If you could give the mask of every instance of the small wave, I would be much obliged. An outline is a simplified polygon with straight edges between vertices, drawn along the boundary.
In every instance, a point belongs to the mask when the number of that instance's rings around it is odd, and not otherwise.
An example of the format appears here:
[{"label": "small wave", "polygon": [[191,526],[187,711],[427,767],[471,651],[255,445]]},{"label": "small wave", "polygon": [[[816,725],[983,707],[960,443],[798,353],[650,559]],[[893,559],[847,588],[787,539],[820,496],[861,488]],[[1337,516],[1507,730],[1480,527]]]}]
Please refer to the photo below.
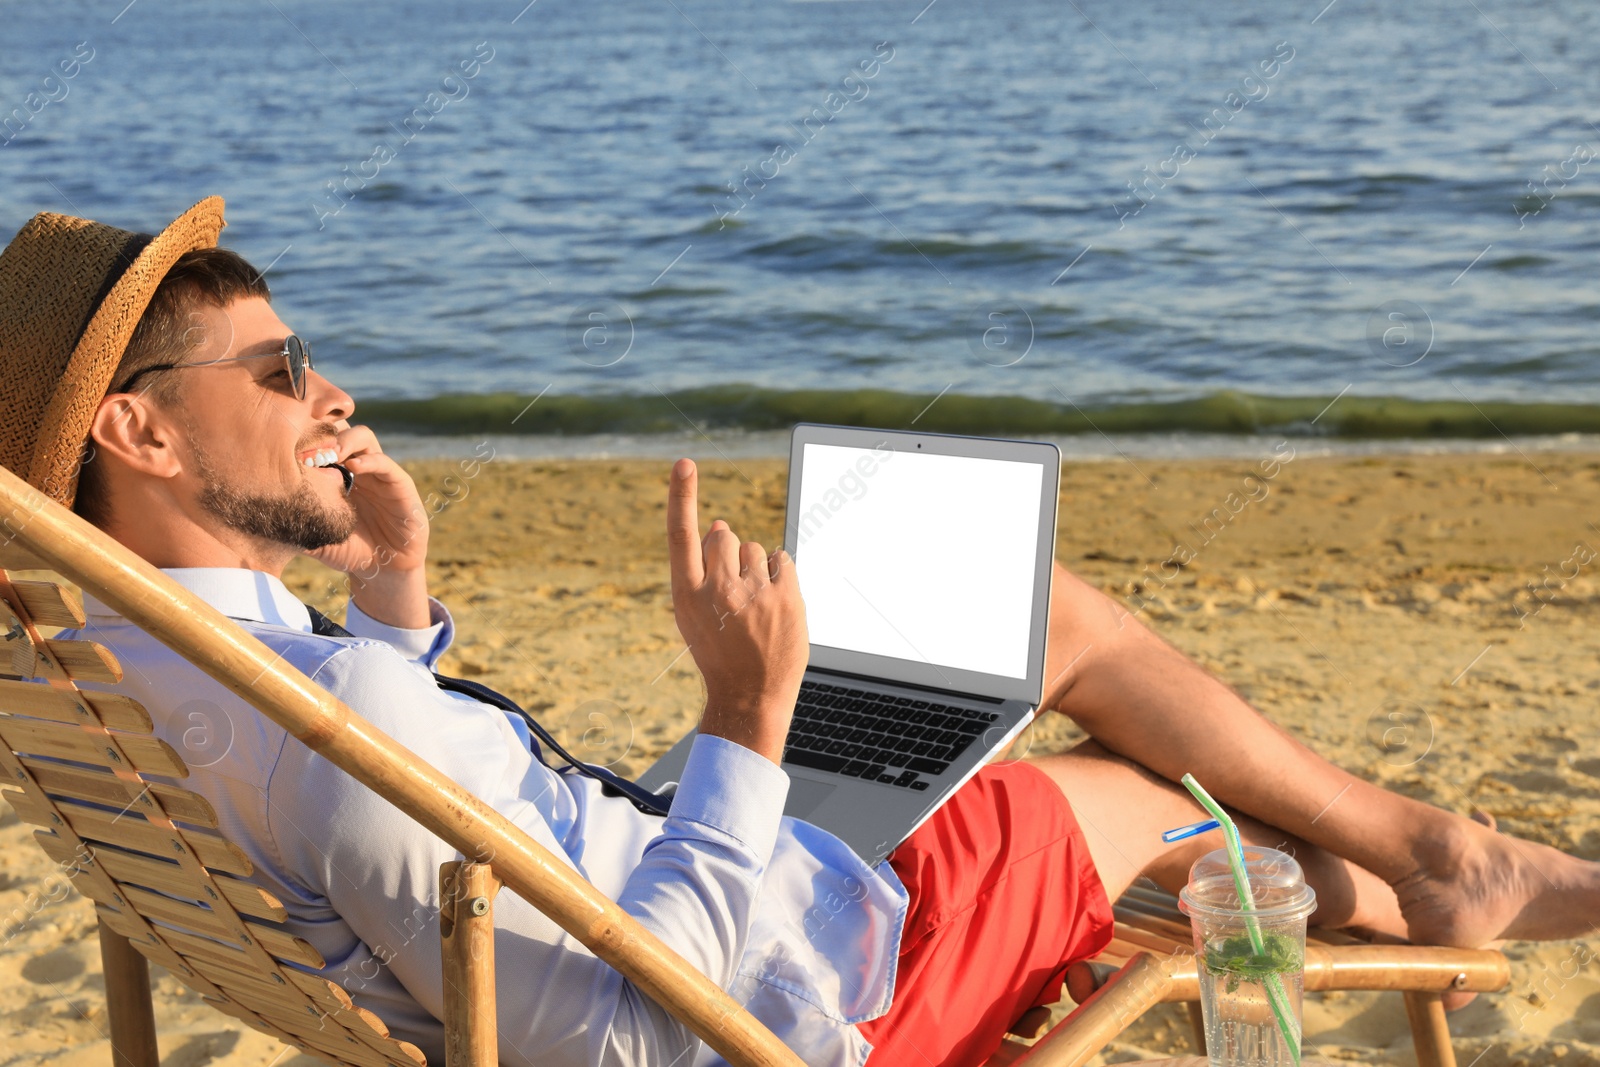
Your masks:
[{"label": "small wave", "polygon": [[1425,186],[1446,183],[1446,179],[1431,175],[1405,172],[1382,172],[1370,174],[1337,175],[1297,178],[1278,182],[1266,187],[1270,191],[1275,189],[1281,192],[1296,190],[1322,190],[1339,192],[1374,191],[1390,188]]},{"label": "small wave", "polygon": [[1549,257],[1533,254],[1519,254],[1505,257],[1492,261],[1486,265],[1495,270],[1510,271],[1529,269],[1551,264],[1555,261]]},{"label": "small wave", "polygon": [[729,290],[719,287],[700,287],[660,286],[623,294],[623,299],[639,303],[643,303],[664,300],[705,298],[725,295]]},{"label": "small wave", "polygon": [[852,271],[910,260],[950,261],[976,266],[1020,265],[1062,259],[1061,253],[1037,242],[1016,240],[968,241],[929,237],[917,239],[875,240],[851,233],[835,235],[800,234],[756,245],[746,250],[745,255],[787,261],[813,269]]},{"label": "small wave", "polygon": [[909,240],[877,242],[876,248],[883,254],[897,256],[925,256],[931,259],[975,259],[991,264],[1012,263],[1027,263],[1056,258],[1055,254],[1035,242],[1014,240],[976,241],[972,242],[947,239],[924,239],[915,241]]},{"label": "small wave", "polygon": [[1281,433],[1294,436],[1360,439],[1465,439],[1573,433],[1600,434],[1600,404],[1434,401],[1381,397],[1282,397],[1225,391],[1183,400],[1071,404],[1013,396],[908,393],[888,390],[774,390],[741,383],[659,394],[574,394],[534,397],[507,393],[438,396],[430,399],[361,401],[360,414],[376,427],[418,434],[662,434],[711,429],[781,432],[801,421],[900,429],[913,425],[930,432],[1007,436],[1168,433],[1235,434]]}]

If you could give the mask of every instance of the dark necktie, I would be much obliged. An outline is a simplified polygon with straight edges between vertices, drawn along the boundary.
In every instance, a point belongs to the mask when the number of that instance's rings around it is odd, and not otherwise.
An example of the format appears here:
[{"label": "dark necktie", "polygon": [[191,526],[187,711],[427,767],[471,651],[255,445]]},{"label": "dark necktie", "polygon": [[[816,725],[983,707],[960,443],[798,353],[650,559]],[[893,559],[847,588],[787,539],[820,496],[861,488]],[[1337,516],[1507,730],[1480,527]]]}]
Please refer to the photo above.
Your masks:
[{"label": "dark necktie", "polygon": [[[525,722],[534,738],[532,749],[535,756],[548,766],[541,748],[541,744],[555,753],[580,774],[600,782],[604,793],[611,796],[623,795],[645,813],[666,816],[672,799],[652,792],[606,768],[582,762],[571,755],[525,710],[509,698],[481,684],[433,672],[433,677],[441,689],[466,695],[519,717]],[[331,620],[310,605],[306,605],[315,635],[329,637],[355,637],[352,633]]]}]

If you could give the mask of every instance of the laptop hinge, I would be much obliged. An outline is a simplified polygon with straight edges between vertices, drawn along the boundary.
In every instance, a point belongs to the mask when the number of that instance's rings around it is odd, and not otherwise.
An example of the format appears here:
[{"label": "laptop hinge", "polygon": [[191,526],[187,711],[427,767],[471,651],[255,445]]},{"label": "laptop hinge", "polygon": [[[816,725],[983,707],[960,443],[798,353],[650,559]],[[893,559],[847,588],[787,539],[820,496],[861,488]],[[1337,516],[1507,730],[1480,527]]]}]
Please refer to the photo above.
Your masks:
[{"label": "laptop hinge", "polygon": [[957,691],[902,681],[893,681],[879,677],[826,668],[808,667],[808,673],[823,674],[854,679],[877,685],[889,685],[957,698],[981,701],[997,705],[1004,703],[1003,699],[979,694]]}]

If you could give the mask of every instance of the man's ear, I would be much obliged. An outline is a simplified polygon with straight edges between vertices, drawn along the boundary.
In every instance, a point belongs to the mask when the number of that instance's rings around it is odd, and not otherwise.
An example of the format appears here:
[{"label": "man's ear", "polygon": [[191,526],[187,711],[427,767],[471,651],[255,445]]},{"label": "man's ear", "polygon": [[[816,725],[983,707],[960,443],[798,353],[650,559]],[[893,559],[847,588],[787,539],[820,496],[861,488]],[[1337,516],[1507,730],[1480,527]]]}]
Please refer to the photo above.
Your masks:
[{"label": "man's ear", "polygon": [[91,424],[90,435],[99,459],[116,459],[123,466],[151,477],[168,478],[178,475],[183,469],[178,447],[180,434],[172,418],[144,394],[114,394],[101,401]]}]

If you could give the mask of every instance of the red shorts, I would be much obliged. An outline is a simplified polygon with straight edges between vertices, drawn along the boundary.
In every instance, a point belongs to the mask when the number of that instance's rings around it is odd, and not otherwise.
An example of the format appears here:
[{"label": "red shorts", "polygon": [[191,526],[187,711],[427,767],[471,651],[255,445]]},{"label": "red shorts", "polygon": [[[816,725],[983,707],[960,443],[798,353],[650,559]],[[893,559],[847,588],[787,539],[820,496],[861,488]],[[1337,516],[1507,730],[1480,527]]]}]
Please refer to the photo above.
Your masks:
[{"label": "red shorts", "polygon": [[873,1047],[869,1067],[981,1064],[996,1051],[1005,1033],[1029,1008],[1058,1001],[1067,966],[1100,953],[1112,939],[1113,914],[1081,830],[1066,798],[1046,773],[1020,760],[984,767],[888,858],[909,893],[909,909],[902,937],[892,1005],[886,1015],[858,1026]]}]

